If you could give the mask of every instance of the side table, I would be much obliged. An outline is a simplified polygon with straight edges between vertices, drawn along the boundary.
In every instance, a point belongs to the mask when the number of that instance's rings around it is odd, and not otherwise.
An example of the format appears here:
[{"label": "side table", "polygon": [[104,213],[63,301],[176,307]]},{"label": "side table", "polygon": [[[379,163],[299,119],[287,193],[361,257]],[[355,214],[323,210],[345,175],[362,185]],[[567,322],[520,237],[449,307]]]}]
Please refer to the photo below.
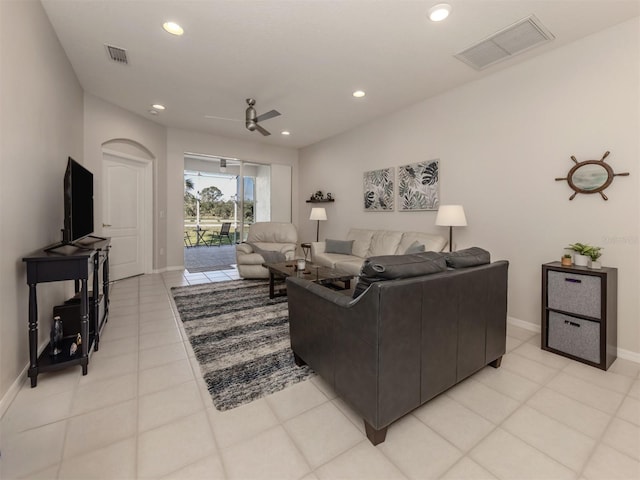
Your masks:
[{"label": "side table", "polygon": [[310,253],[311,247],[311,243],[305,242],[306,243],[301,243],[301,248],[303,251],[304,256],[305,260],[306,261],[310,260],[308,257]]}]

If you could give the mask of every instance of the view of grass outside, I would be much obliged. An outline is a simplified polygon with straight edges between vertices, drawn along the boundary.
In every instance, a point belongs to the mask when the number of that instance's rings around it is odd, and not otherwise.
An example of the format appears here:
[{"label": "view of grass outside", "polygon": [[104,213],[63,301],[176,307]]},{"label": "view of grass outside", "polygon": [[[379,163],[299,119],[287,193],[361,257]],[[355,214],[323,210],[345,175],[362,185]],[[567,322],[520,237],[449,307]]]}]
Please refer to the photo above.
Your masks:
[{"label": "view of grass outside", "polygon": [[[216,178],[209,178],[209,186],[196,190],[197,186],[192,178],[185,174],[184,212],[185,246],[208,244],[229,243],[229,238],[225,237],[221,239],[217,235],[221,230],[223,223],[227,222],[231,223],[230,236],[232,242],[237,240],[236,232],[240,233],[240,225],[243,221],[246,232],[249,226],[254,222],[254,201],[245,199],[242,213],[240,209],[240,204],[235,193],[225,195],[220,188],[214,185]],[[253,180],[252,178],[248,185],[252,188]],[[247,187],[247,183],[245,178],[245,190]]]}]

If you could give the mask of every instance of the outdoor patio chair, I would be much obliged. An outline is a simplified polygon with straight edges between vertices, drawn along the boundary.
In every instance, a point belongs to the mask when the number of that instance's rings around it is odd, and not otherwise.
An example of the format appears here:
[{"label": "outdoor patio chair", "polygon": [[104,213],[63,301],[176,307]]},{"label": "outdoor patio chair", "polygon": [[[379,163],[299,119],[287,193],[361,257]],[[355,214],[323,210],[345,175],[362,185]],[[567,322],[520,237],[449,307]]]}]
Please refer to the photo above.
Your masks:
[{"label": "outdoor patio chair", "polygon": [[230,235],[231,222],[223,222],[221,228],[219,232],[213,232],[210,243],[212,246],[216,238],[218,242],[218,246],[221,246],[222,238],[225,237],[228,239],[230,246],[232,242]]},{"label": "outdoor patio chair", "polygon": [[185,247],[193,247],[189,234],[189,232],[185,230],[184,235],[184,243]]}]

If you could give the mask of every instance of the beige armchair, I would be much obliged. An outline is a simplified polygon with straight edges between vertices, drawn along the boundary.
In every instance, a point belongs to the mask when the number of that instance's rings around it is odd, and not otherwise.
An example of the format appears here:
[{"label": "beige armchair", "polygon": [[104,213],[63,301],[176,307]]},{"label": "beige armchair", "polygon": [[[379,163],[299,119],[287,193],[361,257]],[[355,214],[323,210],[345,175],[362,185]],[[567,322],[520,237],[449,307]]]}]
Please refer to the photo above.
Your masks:
[{"label": "beige armchair", "polygon": [[[272,261],[272,257],[265,259],[263,255],[255,251],[274,252],[273,259],[279,257],[284,260],[293,260],[295,256],[297,240],[297,230],[293,224],[280,222],[255,222],[250,228],[246,242],[236,245],[236,260],[239,273],[242,278],[268,278],[269,274],[268,270],[261,265],[267,261]],[[278,256],[275,252],[282,254]]]}]

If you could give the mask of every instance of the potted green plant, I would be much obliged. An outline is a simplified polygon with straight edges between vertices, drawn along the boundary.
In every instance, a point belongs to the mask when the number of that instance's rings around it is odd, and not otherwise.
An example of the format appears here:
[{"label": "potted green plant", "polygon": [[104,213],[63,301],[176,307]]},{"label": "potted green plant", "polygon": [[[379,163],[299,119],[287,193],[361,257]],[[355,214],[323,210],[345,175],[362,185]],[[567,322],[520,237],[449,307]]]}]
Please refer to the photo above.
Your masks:
[{"label": "potted green plant", "polygon": [[561,260],[561,264],[564,266],[571,266],[572,264],[572,256],[569,254],[564,254]]},{"label": "potted green plant", "polygon": [[602,247],[591,246],[585,253],[589,258],[589,268],[596,269],[601,269],[601,264],[598,260],[602,254]]},{"label": "potted green plant", "polygon": [[596,266],[591,266],[591,268],[600,268],[597,260],[601,255],[602,247],[597,247],[584,244],[577,242],[568,246],[568,248],[574,251],[574,264],[577,266],[589,266],[590,260],[592,265],[595,261]]}]

